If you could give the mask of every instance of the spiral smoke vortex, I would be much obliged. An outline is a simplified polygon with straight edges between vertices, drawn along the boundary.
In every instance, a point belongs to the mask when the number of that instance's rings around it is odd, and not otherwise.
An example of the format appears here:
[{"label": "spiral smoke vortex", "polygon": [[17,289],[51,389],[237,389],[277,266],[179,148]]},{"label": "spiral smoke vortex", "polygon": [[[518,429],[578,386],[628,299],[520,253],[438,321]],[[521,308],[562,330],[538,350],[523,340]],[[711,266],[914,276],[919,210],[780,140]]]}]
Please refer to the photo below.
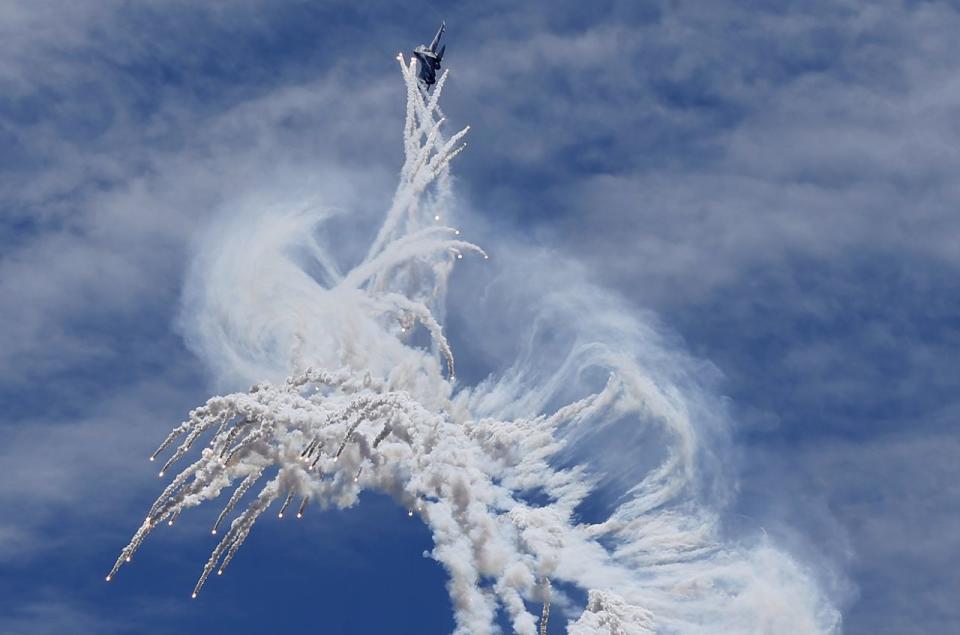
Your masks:
[{"label": "spiral smoke vortex", "polygon": [[[458,634],[497,633],[496,612],[504,610],[515,632],[526,635],[546,632],[546,616],[568,619],[567,632],[577,634],[706,633],[827,633],[839,629],[839,617],[804,567],[764,538],[727,536],[721,531],[723,506],[731,489],[724,476],[725,423],[716,401],[697,381],[697,366],[615,298],[590,284],[576,266],[556,262],[547,272],[534,266],[543,255],[517,248],[503,255],[527,267],[527,275],[502,278],[507,295],[531,298],[520,328],[531,330],[514,361],[476,386],[457,383],[453,353],[442,328],[448,278],[458,260],[488,256],[451,226],[450,162],[463,148],[466,128],[446,138],[439,103],[447,74],[428,95],[417,86],[415,62],[398,57],[406,87],[405,160],[393,202],[365,257],[345,273],[317,238],[334,212],[313,207],[226,216],[201,244],[185,288],[183,324],[190,344],[223,381],[256,381],[251,390],[211,398],[166,438],[151,460],[170,450],[160,476],[191,454],[196,460],[176,474],[150,509],[106,578],[112,579],[154,528],[174,522],[184,510],[224,495],[227,501],[211,532],[220,537],[193,591],[195,597],[213,573],[222,574],[262,514],[279,501],[278,515],[356,504],[362,491],[386,492],[429,527],[435,544],[431,556],[447,570]],[[621,487],[617,497],[603,493],[611,483]]]}]

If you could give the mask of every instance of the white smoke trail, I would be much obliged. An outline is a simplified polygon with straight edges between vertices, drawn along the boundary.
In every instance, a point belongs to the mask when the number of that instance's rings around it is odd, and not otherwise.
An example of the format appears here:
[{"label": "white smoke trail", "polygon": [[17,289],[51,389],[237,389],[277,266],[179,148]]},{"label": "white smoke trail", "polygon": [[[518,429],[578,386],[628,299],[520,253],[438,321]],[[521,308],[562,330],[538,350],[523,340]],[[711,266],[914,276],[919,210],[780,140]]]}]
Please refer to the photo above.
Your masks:
[{"label": "white smoke trail", "polygon": [[[455,386],[453,354],[440,325],[449,274],[458,258],[485,253],[448,226],[451,197],[449,162],[461,150],[466,128],[446,140],[438,105],[446,73],[428,97],[417,87],[415,62],[399,61],[408,92],[404,131],[405,161],[393,203],[365,259],[344,274],[312,235],[329,214],[317,208],[229,218],[216,227],[216,249],[207,244],[194,265],[186,288],[184,320],[192,343],[222,378],[260,380],[251,390],[211,398],[170,434],[151,459],[174,447],[161,475],[208,437],[208,444],[162,493],[108,575],[111,580],[154,528],[232,487],[232,494],[211,530],[216,535],[246,493],[266,477],[252,501],[230,523],[201,573],[193,595],[197,595],[212,572],[222,573],[262,513],[281,497],[280,516],[296,501],[299,518],[309,505],[349,507],[365,489],[388,493],[429,526],[435,543],[432,555],[448,572],[458,633],[493,634],[498,607],[506,612],[516,633],[538,634],[537,604],[544,602],[540,619],[572,605],[562,589],[573,587],[589,592],[587,606],[567,624],[569,633],[825,633],[838,629],[839,616],[799,565],[768,543],[723,540],[719,523],[725,491],[713,450],[724,432],[684,357],[670,349],[655,331],[608,295],[563,270],[563,280],[538,298],[530,340],[512,367],[476,386]],[[597,484],[610,476],[628,484],[625,496],[598,522],[581,521],[586,506],[600,506]],[[650,443],[619,462],[602,441],[626,426]],[[510,280],[522,296],[524,284],[544,284],[545,280]],[[411,338],[429,336],[432,350],[417,348]],[[537,339],[543,332],[556,336],[548,346]]]}]

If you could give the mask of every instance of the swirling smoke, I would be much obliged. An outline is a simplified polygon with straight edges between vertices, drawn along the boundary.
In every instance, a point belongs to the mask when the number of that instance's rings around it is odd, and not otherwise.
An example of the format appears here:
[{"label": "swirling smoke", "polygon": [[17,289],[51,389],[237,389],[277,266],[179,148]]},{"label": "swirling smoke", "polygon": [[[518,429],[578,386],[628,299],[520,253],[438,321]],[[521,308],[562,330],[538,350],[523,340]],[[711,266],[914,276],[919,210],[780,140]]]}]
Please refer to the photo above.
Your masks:
[{"label": "swirling smoke", "polygon": [[211,398],[168,436],[151,460],[172,449],[161,476],[200,445],[199,458],[172,478],[106,578],[112,579],[154,528],[174,521],[186,509],[224,495],[227,501],[211,532],[221,537],[193,590],[196,597],[211,574],[223,572],[259,518],[276,501],[279,514],[303,515],[311,507],[352,507],[363,490],[387,493],[430,527],[435,545],[431,556],[447,570],[458,633],[497,633],[497,610],[504,610],[515,633],[546,633],[548,615],[568,619],[567,632],[576,634],[707,633],[826,633],[839,629],[838,614],[803,567],[764,538],[726,536],[720,521],[732,487],[725,475],[727,426],[718,399],[701,383],[701,368],[619,300],[588,282],[586,274],[567,262],[542,266],[543,252],[511,244],[502,255],[526,274],[498,276],[500,308],[517,334],[516,358],[476,386],[457,383],[453,352],[442,327],[448,279],[458,261],[488,257],[452,227],[451,160],[462,150],[467,128],[447,138],[438,104],[446,74],[429,95],[417,85],[415,63],[399,59],[408,97],[403,139],[405,158],[394,200],[365,258],[345,272],[318,239],[334,212],[314,207],[228,216],[211,229],[217,239],[203,242],[185,286],[183,325],[190,343],[223,382],[256,382],[251,390]]}]

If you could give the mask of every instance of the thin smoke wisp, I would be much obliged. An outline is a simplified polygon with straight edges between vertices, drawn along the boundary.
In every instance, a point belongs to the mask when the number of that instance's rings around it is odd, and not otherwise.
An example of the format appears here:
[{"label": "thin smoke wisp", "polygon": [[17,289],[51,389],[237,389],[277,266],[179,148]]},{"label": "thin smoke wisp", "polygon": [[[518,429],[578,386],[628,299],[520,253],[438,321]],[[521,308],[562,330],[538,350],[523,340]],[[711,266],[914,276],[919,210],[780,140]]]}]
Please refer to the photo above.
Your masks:
[{"label": "thin smoke wisp", "polygon": [[[314,237],[329,212],[312,208],[226,218],[216,227],[217,241],[198,252],[184,292],[184,321],[189,343],[221,377],[257,381],[250,390],[212,397],[170,433],[150,459],[162,464],[160,476],[172,476],[106,577],[111,581],[154,529],[173,523],[188,509],[221,497],[223,508],[210,530],[219,539],[192,592],[196,597],[212,575],[222,575],[263,513],[300,517],[314,509],[355,506],[364,490],[386,493],[429,527],[435,543],[431,555],[447,571],[458,634],[498,633],[498,612],[504,612],[516,634],[537,635],[563,618],[572,634],[721,633],[827,633],[838,629],[839,615],[804,568],[766,539],[724,536],[720,522],[726,490],[722,474],[723,417],[711,412],[709,395],[692,380],[691,364],[639,316],[571,271],[531,306],[530,335],[510,365],[473,386],[456,382],[454,355],[443,329],[448,278],[457,261],[488,256],[452,227],[451,161],[463,148],[468,128],[446,137],[439,103],[447,73],[428,95],[417,84],[415,62],[398,57],[406,88],[405,159],[393,201],[366,255],[346,273]],[[603,441],[628,429],[648,444],[635,452]],[[599,518],[600,489],[602,482],[619,482],[623,491]],[[532,268],[527,280],[504,279],[521,297],[538,273]]]}]

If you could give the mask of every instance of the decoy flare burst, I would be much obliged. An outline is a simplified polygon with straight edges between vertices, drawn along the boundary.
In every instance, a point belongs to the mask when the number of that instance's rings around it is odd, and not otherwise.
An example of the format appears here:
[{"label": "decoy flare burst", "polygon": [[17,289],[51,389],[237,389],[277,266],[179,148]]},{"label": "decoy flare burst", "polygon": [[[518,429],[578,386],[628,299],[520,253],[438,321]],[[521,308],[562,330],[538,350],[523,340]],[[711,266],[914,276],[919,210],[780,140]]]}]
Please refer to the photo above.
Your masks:
[{"label": "decoy flare burst", "polygon": [[[230,292],[200,297],[195,313],[212,351],[226,345],[237,376],[267,359],[288,380],[256,383],[249,391],[211,397],[165,438],[150,460],[169,453],[160,473],[173,475],[107,573],[108,582],[131,560],[147,536],[187,510],[222,496],[227,500],[209,532],[217,540],[191,594],[195,599],[212,572],[223,573],[265,511],[279,501],[278,517],[299,497],[298,518],[305,510],[352,507],[364,489],[386,493],[433,533],[432,557],[448,571],[458,633],[493,634],[501,610],[517,634],[544,635],[550,615],[567,614],[569,634],[607,633],[698,632],[709,622],[714,632],[741,632],[744,623],[767,623],[769,632],[825,632],[832,615],[795,562],[769,545],[723,544],[715,509],[703,502],[702,458],[709,455],[697,408],[703,400],[680,374],[661,371],[676,355],[641,319],[614,303],[583,302],[563,285],[554,290],[565,329],[581,329],[565,355],[537,358],[537,339],[509,370],[472,387],[454,380],[454,356],[441,324],[450,270],[484,251],[441,221],[453,217],[450,163],[463,149],[467,127],[446,138],[439,104],[448,72],[424,78],[423,56],[440,64],[442,27],[432,43],[408,62],[397,56],[407,93],[403,137],[405,159],[393,201],[365,257],[349,271],[340,272],[318,246],[310,271],[288,259],[289,244],[311,232],[280,232],[287,217],[270,216],[258,231],[218,232],[192,275],[204,276]],[[576,453],[580,439],[605,435],[619,422],[631,422],[662,446],[636,455],[646,472],[627,484],[623,498],[595,523],[581,520],[581,507],[602,480],[607,457]],[[260,280],[270,301],[246,306],[234,291],[241,285],[254,290]],[[580,614],[565,589],[587,590],[589,600]],[[269,240],[271,249],[247,250],[249,243]],[[764,606],[784,607],[781,613],[764,614]],[[277,339],[259,349],[266,331]],[[194,459],[178,473],[175,465],[190,456]],[[591,299],[607,297],[591,286]]]}]

